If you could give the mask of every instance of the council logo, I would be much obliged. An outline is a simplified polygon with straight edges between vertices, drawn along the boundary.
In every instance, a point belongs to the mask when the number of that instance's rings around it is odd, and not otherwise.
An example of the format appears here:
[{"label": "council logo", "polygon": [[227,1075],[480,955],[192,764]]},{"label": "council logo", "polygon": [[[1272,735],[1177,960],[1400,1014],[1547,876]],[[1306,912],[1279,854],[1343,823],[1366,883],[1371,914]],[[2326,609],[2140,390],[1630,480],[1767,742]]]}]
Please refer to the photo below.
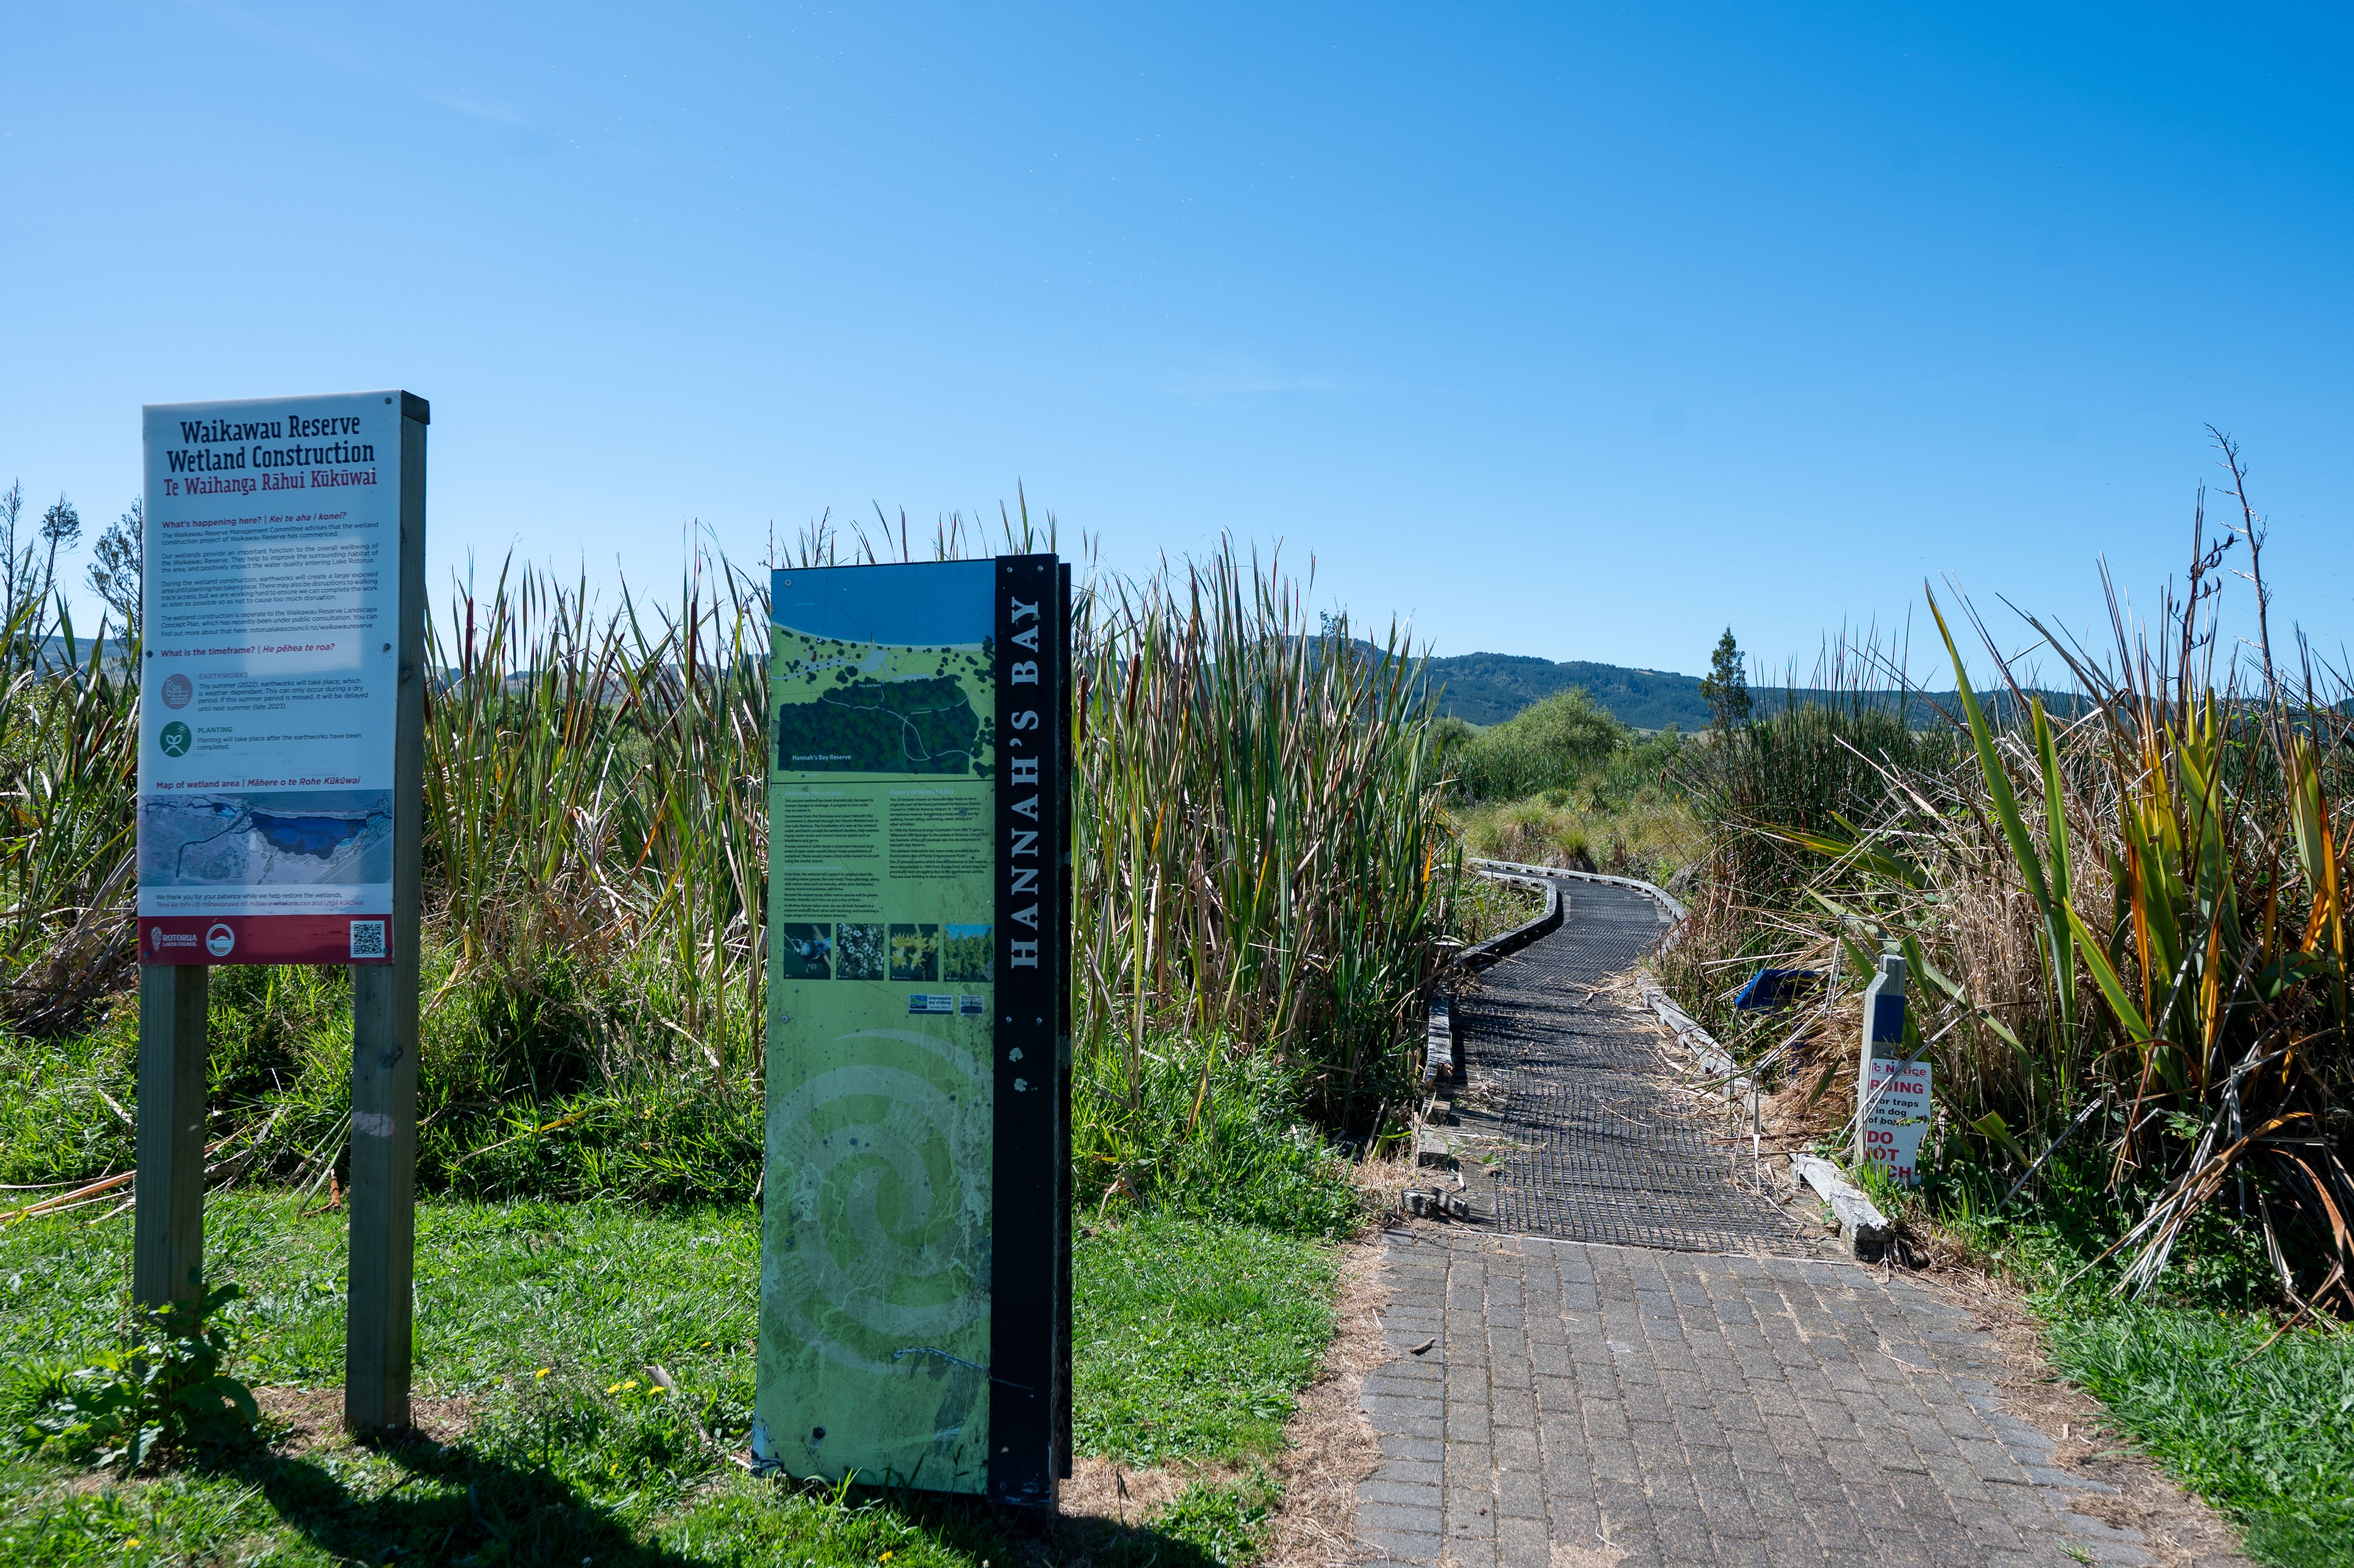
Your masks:
[{"label": "council logo", "polygon": [[225,923],[216,923],[207,929],[205,939],[206,949],[216,959],[226,958],[234,948],[236,938],[234,930]]},{"label": "council logo", "polygon": [[168,676],[162,684],[160,694],[162,701],[168,707],[175,710],[186,707],[192,699],[194,691],[193,683],[187,675],[176,673]]},{"label": "council logo", "polygon": [[175,721],[164,726],[159,735],[159,746],[164,755],[170,758],[180,758],[186,754],[192,743],[192,731],[185,723]]}]

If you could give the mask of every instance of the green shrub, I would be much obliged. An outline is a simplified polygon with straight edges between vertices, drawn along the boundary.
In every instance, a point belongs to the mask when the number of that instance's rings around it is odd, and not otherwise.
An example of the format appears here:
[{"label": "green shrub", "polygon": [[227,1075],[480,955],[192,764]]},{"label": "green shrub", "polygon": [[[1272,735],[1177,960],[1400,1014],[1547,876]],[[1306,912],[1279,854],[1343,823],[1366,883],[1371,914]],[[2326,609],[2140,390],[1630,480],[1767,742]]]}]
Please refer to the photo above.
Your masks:
[{"label": "green shrub", "polygon": [[1361,1209],[1345,1164],[1304,1122],[1299,1075],[1272,1054],[1238,1052],[1218,1036],[1168,1035],[1131,1051],[1117,1038],[1078,1052],[1075,1065],[1073,1113],[1076,1200],[1084,1212],[1103,1213],[1116,1205],[1261,1225],[1285,1234],[1338,1237],[1354,1230]]},{"label": "green shrub", "polygon": [[39,1040],[0,1029],[0,1183],[20,1186],[88,1179],[130,1167],[135,1160],[136,1055],[136,1001],[127,997],[110,1017],[90,1032],[60,1039]]},{"label": "green shrub", "polygon": [[219,1310],[239,1294],[231,1284],[208,1292],[198,1305],[174,1304],[136,1313],[129,1342],[101,1353],[85,1367],[22,1372],[9,1395],[19,1446],[36,1453],[110,1466],[126,1475],[162,1452],[205,1445],[239,1445],[252,1436],[260,1414],[247,1385],[222,1372],[230,1349]]},{"label": "green shrub", "polygon": [[1511,719],[1473,735],[1452,750],[1460,791],[1469,799],[1486,800],[1514,800],[1553,789],[1570,789],[1632,744],[1632,731],[1580,688],[1574,687],[1539,700]]},{"label": "green shrub", "polygon": [[[758,1084],[647,1044],[662,1029],[651,992],[659,978],[622,964],[596,968],[557,952],[528,971],[480,966],[461,973],[451,948],[430,941],[425,958],[419,1088],[419,1180],[424,1190],[475,1196],[624,1197],[657,1202],[748,1199],[759,1179],[763,1133]],[[222,966],[212,972],[208,1028],[208,1097],[229,1133],[215,1158],[240,1176],[323,1186],[328,1170],[341,1167],[348,1122],[351,1037],[349,971],[339,967]],[[0,1181],[19,1184],[80,1181],[131,1165],[136,1100],[136,998],[133,996],[82,1034],[47,1039],[0,1032]],[[743,1043],[728,1041],[721,1059],[742,1062]]]},{"label": "green shrub", "polygon": [[1566,867],[1662,883],[1705,854],[1708,838],[1699,820],[1679,792],[1653,779],[1617,794],[1616,765],[1610,774],[1588,780],[1586,786],[1511,801],[1474,803],[1462,810],[1457,823],[1467,854],[1477,857]]}]

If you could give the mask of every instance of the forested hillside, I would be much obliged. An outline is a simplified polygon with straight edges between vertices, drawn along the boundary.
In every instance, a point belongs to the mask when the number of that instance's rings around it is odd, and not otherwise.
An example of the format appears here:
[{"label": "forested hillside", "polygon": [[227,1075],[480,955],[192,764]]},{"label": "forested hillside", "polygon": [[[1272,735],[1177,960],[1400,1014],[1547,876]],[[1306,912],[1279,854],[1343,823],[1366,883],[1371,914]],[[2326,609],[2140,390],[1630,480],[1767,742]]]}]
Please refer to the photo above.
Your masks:
[{"label": "forested hillside", "polygon": [[1536,657],[1479,652],[1430,660],[1430,678],[1440,689],[1441,711],[1481,726],[1503,722],[1537,700],[1573,686],[1582,687],[1620,721],[1637,729],[1656,730],[1674,725],[1689,732],[1705,727],[1710,720],[1698,677],[1580,661],[1554,662]]},{"label": "forested hillside", "polygon": [[[1574,687],[1584,689],[1615,718],[1637,730],[1658,731],[1673,726],[1689,734],[1709,727],[1710,716],[1698,676],[1583,661],[1554,662],[1531,656],[1479,652],[1429,659],[1428,671],[1441,713],[1483,726],[1505,721],[1540,699]],[[1788,701],[1876,705],[1893,711],[1902,698],[1897,690],[1866,691],[1754,683],[1750,689],[1756,714],[1762,717]],[[1915,728],[1937,727],[1960,712],[1953,692],[1914,692],[1910,698],[1909,725]],[[2077,694],[2039,690],[2049,710],[2073,717],[2082,710]],[[1988,699],[2007,721],[2011,716],[2009,694],[1997,691]]]}]

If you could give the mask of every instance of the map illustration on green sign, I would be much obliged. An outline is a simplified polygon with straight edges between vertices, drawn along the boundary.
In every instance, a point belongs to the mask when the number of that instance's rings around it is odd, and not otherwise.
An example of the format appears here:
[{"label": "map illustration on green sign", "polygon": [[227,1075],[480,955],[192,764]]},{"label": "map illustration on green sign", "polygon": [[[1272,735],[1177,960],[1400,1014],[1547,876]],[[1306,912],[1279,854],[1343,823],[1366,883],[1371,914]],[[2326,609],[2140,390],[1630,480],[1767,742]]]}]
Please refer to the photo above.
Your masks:
[{"label": "map illustration on green sign", "polygon": [[987,743],[988,666],[981,648],[902,649],[817,637],[776,627],[772,689],[777,715],[777,768],[780,771],[882,774],[981,774]]},{"label": "map illustration on green sign", "polygon": [[774,574],[770,694],[768,1114],[760,1352],[753,1446],[757,1460],[793,1474],[977,1493],[986,1489],[990,1413],[992,1093],[994,711],[991,561],[778,572]]}]

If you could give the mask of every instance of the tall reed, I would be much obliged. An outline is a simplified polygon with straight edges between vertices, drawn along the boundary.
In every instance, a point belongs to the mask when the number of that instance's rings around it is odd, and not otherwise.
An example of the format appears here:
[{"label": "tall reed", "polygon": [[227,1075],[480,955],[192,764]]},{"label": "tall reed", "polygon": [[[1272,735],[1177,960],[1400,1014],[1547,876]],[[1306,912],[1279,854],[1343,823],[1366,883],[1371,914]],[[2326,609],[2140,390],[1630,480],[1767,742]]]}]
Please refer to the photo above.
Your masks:
[{"label": "tall reed", "polygon": [[1214,556],[1138,581],[1101,580],[1085,599],[1079,630],[1076,925],[1081,1034],[1087,1049],[1114,1039],[1129,1056],[1131,1085],[1146,1077],[1137,1059],[1155,1032],[1216,1032],[1238,1050],[1278,1052],[1306,1071],[1310,1099],[1329,1117],[1364,1124],[1397,1089],[1417,1028],[1410,1010],[1437,965],[1453,848],[1441,821],[1427,683],[1394,624],[1378,646],[1357,641],[1344,620],[1309,629],[1299,585],[1225,540]]},{"label": "tall reed", "polygon": [[[431,1040],[464,1040],[468,1061],[445,1067],[440,1139],[472,1118],[498,1152],[473,1165],[465,1133],[443,1150],[451,1171],[532,1170],[542,1125],[527,1108],[596,1089],[703,1078],[734,1107],[758,1080],[766,865],[767,578],[698,553],[670,599],[655,603],[627,584],[600,609],[588,586],[508,562],[484,586],[461,579],[429,621],[424,833]],[[1092,573],[1076,607],[1076,1004],[1083,1042],[1123,1055],[1136,1113],[1149,1107],[1138,1054],[1179,1031],[1233,1058],[1268,1053],[1328,1121],[1366,1127],[1405,1084],[1421,1033],[1412,1009],[1441,955],[1457,854],[1438,808],[1427,688],[1399,630],[1377,649],[1306,620],[1300,585],[1228,543],[1208,560],[1135,580]],[[0,968],[9,1023],[30,1034],[82,1030],[132,984],[136,688],[94,651],[76,662],[14,658],[0,707],[0,774],[11,808],[0,824]],[[985,535],[959,519],[921,541],[899,528],[810,530],[792,553],[803,565],[979,553]],[[334,1090],[314,1088],[318,1113],[286,1117],[277,1136],[308,1140],[260,1163],[312,1171],[332,1135]],[[287,1074],[314,1076],[333,1030],[314,1006],[283,1033]],[[1051,544],[1024,509],[991,528],[1013,551]],[[270,1117],[258,1086],[251,1118]]]},{"label": "tall reed", "polygon": [[461,584],[428,641],[438,671],[426,731],[427,867],[443,913],[442,929],[467,963],[525,967],[557,952],[606,963],[628,954],[652,1010],[640,1022],[663,1044],[685,1044],[708,1066],[721,1069],[758,1034],[766,843],[765,705],[768,609],[766,585],[699,555],[673,607],[646,608],[625,585],[616,609],[595,615],[586,583],[563,586],[543,573],[504,567],[486,597]]}]

